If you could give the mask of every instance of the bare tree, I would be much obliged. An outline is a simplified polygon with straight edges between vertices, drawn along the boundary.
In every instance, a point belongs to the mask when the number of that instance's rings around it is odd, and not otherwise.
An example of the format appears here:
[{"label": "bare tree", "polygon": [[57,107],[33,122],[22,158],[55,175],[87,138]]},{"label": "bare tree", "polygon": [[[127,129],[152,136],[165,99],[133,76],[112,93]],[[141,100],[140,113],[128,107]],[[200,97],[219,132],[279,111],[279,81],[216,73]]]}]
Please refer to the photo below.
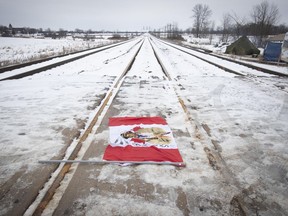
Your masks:
[{"label": "bare tree", "polygon": [[248,23],[247,22],[245,17],[242,18],[238,16],[234,11],[232,14],[229,14],[230,18],[233,20],[235,24],[234,25],[234,34],[235,38],[237,38],[245,33],[243,31],[244,26]]},{"label": "bare tree", "polygon": [[230,15],[230,14],[227,13],[223,15],[222,22],[222,38],[221,38],[223,42],[227,42],[229,37],[232,25],[232,19]]},{"label": "bare tree", "polygon": [[268,1],[263,1],[263,2],[259,4],[254,6],[252,11],[251,13],[251,17],[255,26],[255,34],[258,35],[259,40],[258,41],[258,46],[260,46],[264,37],[270,34],[273,26],[274,24],[275,26],[279,18],[279,10],[277,6],[275,4],[267,2]]},{"label": "bare tree", "polygon": [[195,5],[192,11],[193,11],[193,15],[192,18],[194,18],[194,24],[196,36],[198,38],[200,34],[204,33],[205,31],[205,30],[209,29],[209,21],[211,14],[212,16],[212,12],[210,9],[208,5],[198,4],[196,5]]},{"label": "bare tree", "polygon": [[215,27],[215,22],[214,20],[211,24],[211,26],[209,30],[209,40],[211,46],[213,38],[213,34]]}]

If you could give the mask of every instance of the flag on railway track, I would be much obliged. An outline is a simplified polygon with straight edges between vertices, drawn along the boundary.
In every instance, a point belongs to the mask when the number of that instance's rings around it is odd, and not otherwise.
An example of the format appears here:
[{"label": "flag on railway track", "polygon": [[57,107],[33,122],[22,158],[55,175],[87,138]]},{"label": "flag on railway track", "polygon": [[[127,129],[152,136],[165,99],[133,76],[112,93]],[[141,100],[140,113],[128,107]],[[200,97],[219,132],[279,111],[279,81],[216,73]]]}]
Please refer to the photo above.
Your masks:
[{"label": "flag on railway track", "polygon": [[110,142],[105,151],[103,158],[104,160],[117,161],[142,161],[173,162],[183,162],[182,158],[179,152],[171,130],[167,124],[166,120],[160,117],[114,117],[109,119],[109,133]]}]

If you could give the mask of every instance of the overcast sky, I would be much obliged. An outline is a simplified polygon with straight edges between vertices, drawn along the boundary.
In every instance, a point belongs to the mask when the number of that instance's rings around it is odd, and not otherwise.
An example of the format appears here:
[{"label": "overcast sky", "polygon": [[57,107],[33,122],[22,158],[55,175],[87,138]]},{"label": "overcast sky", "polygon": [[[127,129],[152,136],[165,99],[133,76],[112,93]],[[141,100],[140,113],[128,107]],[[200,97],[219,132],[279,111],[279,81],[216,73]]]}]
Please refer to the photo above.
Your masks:
[{"label": "overcast sky", "polygon": [[[212,15],[211,20],[215,21],[216,26],[220,25],[223,14],[229,12],[234,12],[241,17],[245,17],[250,20],[250,14],[253,6],[262,2],[262,0],[0,0],[0,25],[8,26],[11,23],[13,27],[30,27],[57,30],[60,28],[67,30],[74,30],[77,28],[85,30],[91,29],[94,30],[135,30],[140,31],[148,27],[152,30],[162,28],[169,23],[177,23],[179,28],[184,30],[192,26],[192,10],[194,6],[199,3],[208,5],[212,11]],[[288,25],[288,0],[275,0],[267,2],[272,2],[279,8],[280,16],[279,24],[284,24]]]}]

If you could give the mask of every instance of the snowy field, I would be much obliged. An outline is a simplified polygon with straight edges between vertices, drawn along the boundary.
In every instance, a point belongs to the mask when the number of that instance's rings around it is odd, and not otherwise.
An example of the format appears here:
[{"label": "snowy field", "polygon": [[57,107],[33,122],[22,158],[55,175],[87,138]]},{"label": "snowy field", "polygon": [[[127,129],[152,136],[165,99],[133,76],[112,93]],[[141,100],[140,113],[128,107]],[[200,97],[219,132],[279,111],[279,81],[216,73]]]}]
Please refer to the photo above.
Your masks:
[{"label": "snowy field", "polygon": [[73,40],[72,38],[58,39],[44,38],[46,39],[26,38],[18,38],[0,37],[0,66],[3,66],[31,61],[58,55],[65,54],[95,47],[111,43],[113,42],[106,37],[92,41],[85,41],[82,39],[77,39]]},{"label": "snowy field", "polygon": [[[164,116],[174,135],[180,152],[187,166],[182,169],[171,166],[144,165],[140,166],[122,167],[110,165],[76,165],[72,167],[73,172],[69,173],[43,215],[65,215],[95,215],[95,211],[101,215],[243,215],[288,215],[287,169],[288,111],[288,79],[264,74],[230,64],[231,68],[245,72],[245,76],[236,76],[191,56],[187,55],[153,39],[152,43],[170,74],[172,81],[167,80],[155,58],[147,36],[143,36],[144,42],[132,68],[128,73],[119,92],[116,96],[97,131],[93,132],[84,144],[83,159],[102,159],[109,135],[107,123],[110,116]],[[132,56],[140,45],[140,38],[125,44],[88,57],[23,79],[0,82],[0,169],[1,175],[0,180],[1,194],[0,215],[23,214],[23,209],[34,199],[26,194],[37,194],[38,190],[35,186],[40,184],[53,168],[36,161],[62,157],[69,144],[74,143],[90,122],[106,92],[123,71]],[[180,96],[187,108],[186,114],[178,101]]]}]

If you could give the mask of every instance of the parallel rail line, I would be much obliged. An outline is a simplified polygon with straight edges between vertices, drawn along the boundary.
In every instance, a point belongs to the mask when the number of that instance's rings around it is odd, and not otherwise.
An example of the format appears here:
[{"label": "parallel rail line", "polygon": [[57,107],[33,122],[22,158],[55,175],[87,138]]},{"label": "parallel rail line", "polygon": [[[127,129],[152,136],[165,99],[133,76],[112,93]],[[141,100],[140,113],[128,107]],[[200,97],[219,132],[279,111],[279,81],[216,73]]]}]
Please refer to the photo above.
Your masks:
[{"label": "parallel rail line", "polygon": [[[218,151],[218,147],[212,139],[207,131],[204,126],[195,117],[188,109],[184,101],[173,84],[172,82],[172,86],[180,104],[186,116],[186,120],[188,128],[187,128],[189,133],[191,137],[193,136],[191,132],[189,128],[196,128],[197,130],[201,135],[204,139],[200,141],[203,146],[203,149],[207,156],[209,163],[214,170],[218,170],[221,166],[221,173],[224,178],[229,182],[234,185],[240,190],[242,190],[240,182],[238,181],[233,173],[222,156],[220,151]],[[153,46],[151,42],[150,43],[151,45],[155,56],[160,65],[162,69],[164,74],[167,75],[168,81],[173,82],[168,70],[166,68],[164,64],[161,60],[159,56]],[[243,208],[243,206],[240,207]]]},{"label": "parallel rail line", "polygon": [[[100,48],[98,47],[91,50],[96,49],[98,50],[74,57],[68,58],[70,59],[61,60],[58,62],[54,63],[44,66],[31,70],[18,74],[14,75],[1,79],[0,80],[1,81],[16,79],[18,79],[33,75],[39,73],[43,72],[50,69],[75,61],[94,54],[99,52],[103,51],[116,47],[125,43],[127,43],[127,41],[123,42],[121,42],[116,44],[110,45],[108,45],[102,48]],[[41,62],[36,61],[28,63],[24,63],[23,65],[16,66],[14,67],[18,67],[13,69],[18,69],[23,67],[28,66],[42,62],[46,61],[48,60],[38,60]],[[59,56],[48,59],[49,60],[59,57],[64,57],[62,56]],[[86,52],[87,50],[83,51],[81,52]],[[139,40],[138,44],[140,42]]]},{"label": "parallel rail line", "polygon": [[5,72],[13,70],[22,68],[27,66],[31,66],[31,65],[40,63],[51,60],[56,58],[63,57],[79,53],[84,52],[91,50],[100,48],[109,45],[103,45],[101,46],[95,47],[83,50],[73,52],[49,57],[40,59],[27,62],[13,65],[5,66],[0,68],[0,74]]},{"label": "parallel rail line", "polygon": [[[215,57],[228,61],[242,65],[250,68],[253,69],[269,74],[274,75],[285,77],[288,77],[288,74],[286,74],[275,71],[267,69],[268,68],[258,67],[256,66],[248,63],[242,62],[236,60],[230,59],[217,55],[210,53],[206,53],[204,54],[210,55],[214,57]],[[196,49],[195,51],[197,51]]]},{"label": "parallel rail line", "polygon": [[167,45],[185,53],[195,57],[204,61],[228,72],[233,73],[237,75],[242,75],[240,76],[246,75],[233,70],[232,70],[222,65],[206,59],[197,55],[191,53],[180,48],[175,46],[176,45],[180,46],[184,48],[189,49],[202,54],[208,55],[227,61],[232,62],[237,64],[242,65],[255,70],[260,71],[260,72],[283,77],[288,77],[288,74],[283,73],[271,70],[266,68],[260,67],[247,63],[238,61],[231,59],[226,58],[209,52],[202,52],[195,48],[189,47],[189,48],[185,46],[177,44],[173,45],[162,40],[157,39],[161,42]]}]

